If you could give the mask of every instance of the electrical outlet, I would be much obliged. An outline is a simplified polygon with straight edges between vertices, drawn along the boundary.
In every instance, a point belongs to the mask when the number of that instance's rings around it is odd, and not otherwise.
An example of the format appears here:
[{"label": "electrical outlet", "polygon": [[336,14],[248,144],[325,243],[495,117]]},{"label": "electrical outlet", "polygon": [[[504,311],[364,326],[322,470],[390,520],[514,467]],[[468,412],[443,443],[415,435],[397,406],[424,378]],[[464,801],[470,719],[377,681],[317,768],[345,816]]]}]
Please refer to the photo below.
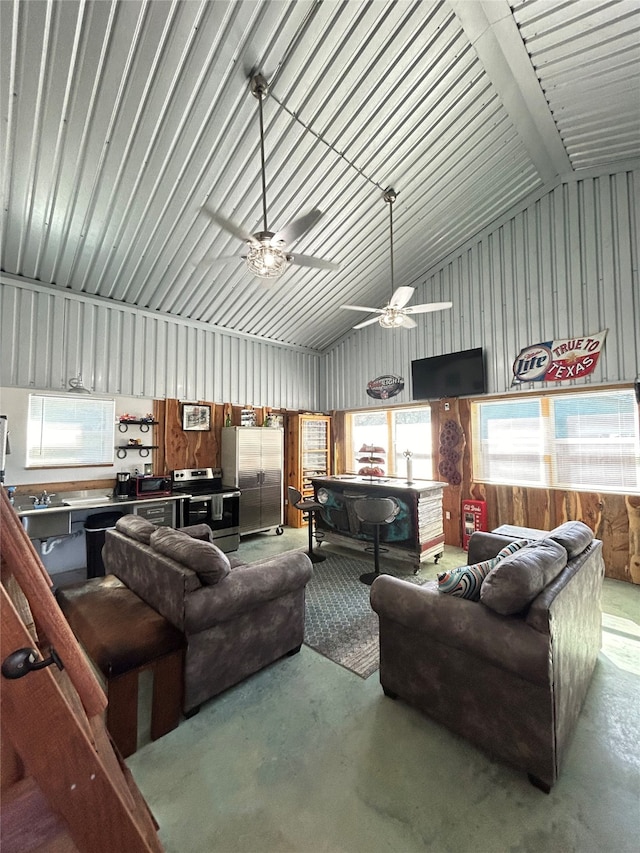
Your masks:
[{"label": "electrical outlet", "polygon": [[451,519],[451,515],[450,511],[445,511],[445,518],[446,520],[450,520]]}]

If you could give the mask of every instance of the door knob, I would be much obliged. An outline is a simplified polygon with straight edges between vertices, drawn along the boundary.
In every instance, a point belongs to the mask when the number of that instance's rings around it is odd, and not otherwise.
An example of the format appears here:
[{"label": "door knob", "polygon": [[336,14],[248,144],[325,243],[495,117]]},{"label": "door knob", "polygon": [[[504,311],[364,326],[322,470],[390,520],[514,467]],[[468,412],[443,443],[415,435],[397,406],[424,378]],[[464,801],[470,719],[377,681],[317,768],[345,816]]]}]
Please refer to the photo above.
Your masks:
[{"label": "door knob", "polygon": [[49,657],[41,661],[36,660],[37,652],[34,648],[23,648],[15,651],[6,657],[2,664],[1,671],[3,676],[8,679],[18,679],[34,671],[42,669],[54,664],[61,670],[65,667],[52,646],[51,652]]}]

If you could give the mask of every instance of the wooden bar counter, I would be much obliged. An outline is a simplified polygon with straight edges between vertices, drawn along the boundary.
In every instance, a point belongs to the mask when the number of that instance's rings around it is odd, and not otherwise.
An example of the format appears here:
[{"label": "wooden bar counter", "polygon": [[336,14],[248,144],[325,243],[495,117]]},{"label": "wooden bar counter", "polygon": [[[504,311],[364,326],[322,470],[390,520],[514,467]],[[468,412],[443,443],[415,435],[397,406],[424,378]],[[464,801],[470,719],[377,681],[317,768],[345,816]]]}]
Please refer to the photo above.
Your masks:
[{"label": "wooden bar counter", "polygon": [[323,510],[316,513],[316,528],[323,533],[327,542],[333,542],[363,550],[373,542],[373,533],[370,525],[363,525],[356,516],[353,505],[359,497],[391,497],[398,502],[400,510],[393,522],[381,526],[380,539],[382,546],[388,549],[389,555],[412,563],[416,572],[422,563],[432,559],[437,563],[444,550],[444,541],[442,499],[444,484],[436,481],[415,480],[410,483],[400,478],[374,478],[351,475],[338,475],[312,478],[316,500],[323,505]]}]

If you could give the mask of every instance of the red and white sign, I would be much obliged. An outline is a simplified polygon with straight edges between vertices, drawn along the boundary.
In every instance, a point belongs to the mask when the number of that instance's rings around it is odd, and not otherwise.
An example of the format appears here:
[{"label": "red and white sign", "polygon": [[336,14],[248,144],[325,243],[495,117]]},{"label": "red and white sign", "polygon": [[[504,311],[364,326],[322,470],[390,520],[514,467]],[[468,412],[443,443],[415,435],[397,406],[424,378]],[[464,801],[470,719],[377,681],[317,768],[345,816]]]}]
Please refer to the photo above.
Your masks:
[{"label": "red and white sign", "polygon": [[537,344],[521,350],[513,364],[514,383],[519,382],[550,381],[562,381],[584,377],[592,373],[596,368],[608,329],[592,335],[578,338],[562,339]]}]

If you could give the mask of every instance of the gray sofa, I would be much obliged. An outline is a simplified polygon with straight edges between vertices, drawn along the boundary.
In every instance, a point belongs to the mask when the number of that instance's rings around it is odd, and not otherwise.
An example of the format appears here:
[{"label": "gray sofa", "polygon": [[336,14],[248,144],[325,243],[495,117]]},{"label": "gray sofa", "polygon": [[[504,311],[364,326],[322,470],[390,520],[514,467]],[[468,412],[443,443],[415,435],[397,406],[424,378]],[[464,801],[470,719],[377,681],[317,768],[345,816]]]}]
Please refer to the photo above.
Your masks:
[{"label": "gray sofa", "polygon": [[[592,676],[601,641],[601,592],[604,573],[601,544],[581,522],[569,522],[491,566],[479,589],[480,601],[441,593],[436,580],[421,587],[383,574],[371,586],[371,603],[380,620],[380,679],[384,692],[393,698],[399,697],[495,757],[528,773],[531,782],[547,792],[556,781]],[[476,532],[469,541],[468,565],[483,565],[513,539],[493,534]]]},{"label": "gray sofa", "polygon": [[117,521],[116,528],[107,530],[102,554],[106,571],[116,576],[141,598],[186,635],[186,645],[183,709],[187,716],[195,713],[203,702],[283,656],[298,651],[304,639],[305,587],[312,574],[312,564],[304,552],[296,551],[248,564],[224,554],[208,541],[209,530],[206,524],[176,532],[170,528],[158,528],[140,517],[131,515]]}]

